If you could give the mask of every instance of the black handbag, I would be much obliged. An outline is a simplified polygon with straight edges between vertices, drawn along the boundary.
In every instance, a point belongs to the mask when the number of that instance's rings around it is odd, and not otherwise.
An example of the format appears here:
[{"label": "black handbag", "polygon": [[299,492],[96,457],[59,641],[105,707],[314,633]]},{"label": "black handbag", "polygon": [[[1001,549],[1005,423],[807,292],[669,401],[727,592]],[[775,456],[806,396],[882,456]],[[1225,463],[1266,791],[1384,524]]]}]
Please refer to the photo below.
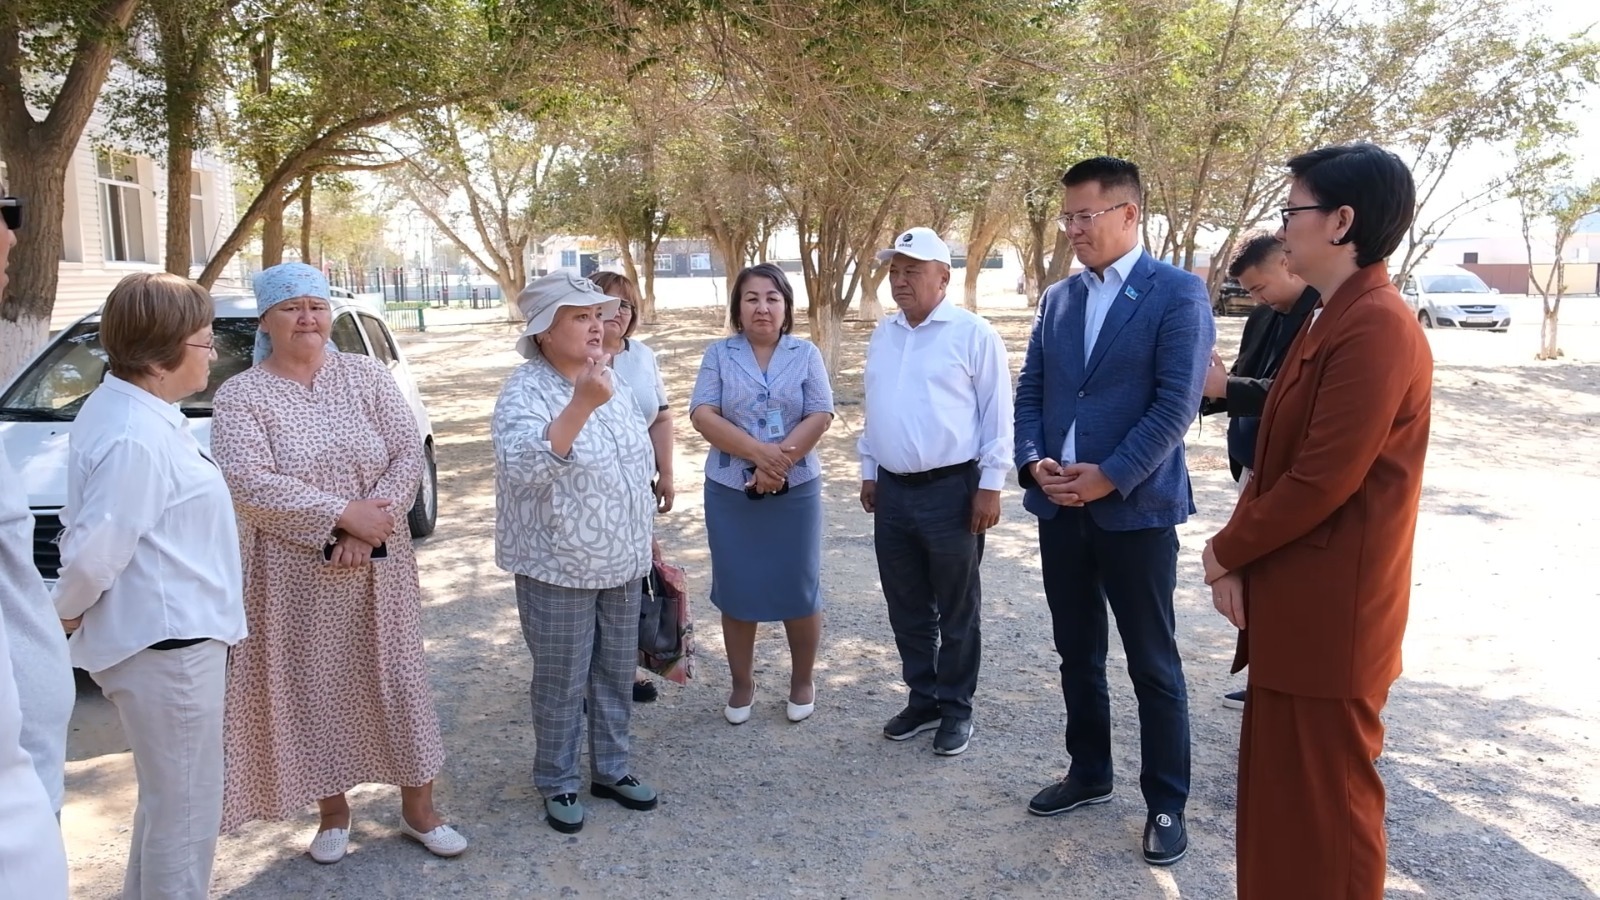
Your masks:
[{"label": "black handbag", "polygon": [[653,657],[672,657],[680,654],[680,633],[679,629],[681,594],[673,589],[663,577],[663,564],[658,562],[652,565],[649,575],[642,580],[642,595],[640,609],[638,649],[643,653]]}]

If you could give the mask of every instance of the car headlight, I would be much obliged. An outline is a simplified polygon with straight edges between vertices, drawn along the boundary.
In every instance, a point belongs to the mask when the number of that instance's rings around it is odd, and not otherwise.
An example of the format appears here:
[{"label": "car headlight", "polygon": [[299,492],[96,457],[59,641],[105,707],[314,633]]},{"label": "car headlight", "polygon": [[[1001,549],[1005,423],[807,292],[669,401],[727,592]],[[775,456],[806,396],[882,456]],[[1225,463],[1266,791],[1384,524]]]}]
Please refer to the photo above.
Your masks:
[{"label": "car headlight", "polygon": [[1459,306],[1449,305],[1444,305],[1438,307],[1440,313],[1447,316],[1456,317],[1461,317],[1463,313]]}]

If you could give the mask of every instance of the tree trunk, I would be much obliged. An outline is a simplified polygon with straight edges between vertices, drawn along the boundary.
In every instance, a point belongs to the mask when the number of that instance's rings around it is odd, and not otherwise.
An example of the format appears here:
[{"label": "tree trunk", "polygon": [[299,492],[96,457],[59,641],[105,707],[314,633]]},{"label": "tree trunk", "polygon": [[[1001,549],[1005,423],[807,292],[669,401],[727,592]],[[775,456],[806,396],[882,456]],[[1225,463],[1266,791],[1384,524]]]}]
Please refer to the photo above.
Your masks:
[{"label": "tree trunk", "polygon": [[284,199],[280,193],[268,197],[261,217],[262,229],[262,251],[261,268],[265,269],[282,263],[285,238],[284,227]]},{"label": "tree trunk", "polygon": [[654,292],[655,276],[655,257],[668,223],[664,220],[659,229],[647,225],[645,243],[645,259],[647,263],[644,272],[644,281],[642,293],[640,314],[642,323],[654,324],[656,320],[656,300]]},{"label": "tree trunk", "polygon": [[7,380],[46,340],[59,282],[59,262],[62,251],[65,184],[74,151],[78,145],[115,56],[123,43],[125,30],[140,4],[140,0],[103,0],[81,14],[95,23],[74,49],[71,63],[44,121],[34,120],[27,104],[21,63],[23,38],[17,16],[9,13],[14,3],[7,2],[7,13],[0,13],[0,155],[9,163],[9,189],[28,202],[28,225],[9,257],[10,283],[0,301],[0,381]]},{"label": "tree trunk", "polygon": [[[619,237],[620,253],[625,275],[635,286],[640,288],[641,295],[643,286],[640,281],[638,269],[632,250],[631,237],[622,233]],[[641,296],[641,300],[640,309],[636,310],[635,314],[642,324],[651,322],[654,318],[653,304],[649,302],[648,298]],[[645,309],[647,305],[651,306],[648,316]]]},{"label": "tree trunk", "polygon": [[188,278],[193,260],[190,236],[191,224],[191,196],[193,188],[192,127],[180,125],[178,119],[182,112],[172,113],[173,105],[169,101],[168,108],[169,112],[166,161],[167,173],[166,223],[165,234],[165,272]]},{"label": "tree trunk", "polygon": [[8,151],[8,159],[28,159],[27,164],[11,166],[8,190],[26,200],[26,229],[17,234],[17,244],[9,253],[9,282],[0,311],[0,383],[10,378],[47,339],[58,283],[60,254],[63,241],[63,220],[66,177],[71,157],[71,146],[66,153],[21,157]]},{"label": "tree trunk", "polygon": [[886,279],[889,267],[885,264],[875,263],[870,273],[862,280],[861,293],[859,304],[859,319],[864,322],[875,323],[884,316],[883,308],[879,295],[880,286]]},{"label": "tree trunk", "polygon": [[1544,304],[1541,320],[1540,351],[1537,358],[1541,360],[1556,360],[1562,355],[1558,342],[1559,296],[1554,305]]},{"label": "tree trunk", "polygon": [[[186,25],[187,12],[177,4],[158,4],[155,8],[158,37],[158,55],[164,78],[163,109],[166,120],[167,213],[165,235],[165,271],[187,278],[193,262],[191,238],[191,196],[193,192],[193,157],[204,90],[203,74],[210,43],[206,26],[198,26],[198,34],[191,34]],[[193,42],[197,37],[203,46],[196,47]]]},{"label": "tree trunk", "polygon": [[1075,258],[1075,252],[1072,247],[1069,237],[1058,229],[1050,263],[1046,275],[1045,282],[1047,287],[1068,277]]},{"label": "tree trunk", "polygon": [[300,194],[301,215],[300,236],[300,258],[303,263],[315,265],[312,259],[311,248],[311,234],[313,226],[313,184],[309,174],[302,182]]}]

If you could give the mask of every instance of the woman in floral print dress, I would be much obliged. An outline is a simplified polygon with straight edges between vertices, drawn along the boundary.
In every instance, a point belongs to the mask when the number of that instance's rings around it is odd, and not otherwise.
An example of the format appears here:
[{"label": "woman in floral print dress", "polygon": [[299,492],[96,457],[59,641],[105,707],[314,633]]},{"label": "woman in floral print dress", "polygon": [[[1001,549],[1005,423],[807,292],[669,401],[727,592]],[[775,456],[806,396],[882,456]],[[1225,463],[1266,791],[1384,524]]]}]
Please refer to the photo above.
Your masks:
[{"label": "woman in floral print dress", "polygon": [[[420,588],[406,517],[421,478],[424,456],[412,412],[387,369],[376,361],[328,347],[332,316],[327,282],[318,269],[287,263],[264,271],[254,283],[261,319],[256,366],[230,379],[215,393],[212,449],[233,494],[240,525],[249,637],[234,650],[227,691],[224,831],[255,819],[288,819],[316,800],[322,820],[309,852],[318,863],[334,863],[345,855],[351,824],[345,791],[364,782],[401,786],[400,831],[443,857],[464,852],[467,842],[440,818],[432,803],[432,783],[445,758],[422,646]],[[380,545],[388,558],[373,558]]]}]

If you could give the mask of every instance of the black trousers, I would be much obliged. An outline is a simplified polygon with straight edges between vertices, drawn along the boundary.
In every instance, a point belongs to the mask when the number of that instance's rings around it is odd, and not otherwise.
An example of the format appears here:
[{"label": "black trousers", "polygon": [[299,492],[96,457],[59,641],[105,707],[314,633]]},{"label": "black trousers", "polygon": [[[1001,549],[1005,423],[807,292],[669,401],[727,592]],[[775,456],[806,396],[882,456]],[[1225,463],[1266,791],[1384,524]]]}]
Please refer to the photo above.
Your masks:
[{"label": "black trousers", "polygon": [[975,465],[968,471],[918,485],[906,485],[885,474],[877,480],[874,541],[880,576],[912,706],[924,709],[938,708],[946,717],[969,718],[981,659],[981,588],[979,572],[985,537],[970,533],[971,502],[978,485],[978,471]]},{"label": "black trousers", "polygon": [[1140,785],[1150,811],[1182,812],[1190,788],[1190,737],[1186,687],[1176,642],[1173,606],[1178,541],[1173,527],[1118,532],[1101,529],[1087,509],[1062,507],[1053,519],[1040,519],[1039,536],[1044,586],[1052,616],[1055,646],[1061,657],[1061,685],[1067,713],[1065,744],[1071,759],[1069,777],[1088,785],[1111,784],[1113,777],[1109,697],[1105,667],[1108,645],[1107,605],[1116,619],[1138,704],[1142,761]]}]

